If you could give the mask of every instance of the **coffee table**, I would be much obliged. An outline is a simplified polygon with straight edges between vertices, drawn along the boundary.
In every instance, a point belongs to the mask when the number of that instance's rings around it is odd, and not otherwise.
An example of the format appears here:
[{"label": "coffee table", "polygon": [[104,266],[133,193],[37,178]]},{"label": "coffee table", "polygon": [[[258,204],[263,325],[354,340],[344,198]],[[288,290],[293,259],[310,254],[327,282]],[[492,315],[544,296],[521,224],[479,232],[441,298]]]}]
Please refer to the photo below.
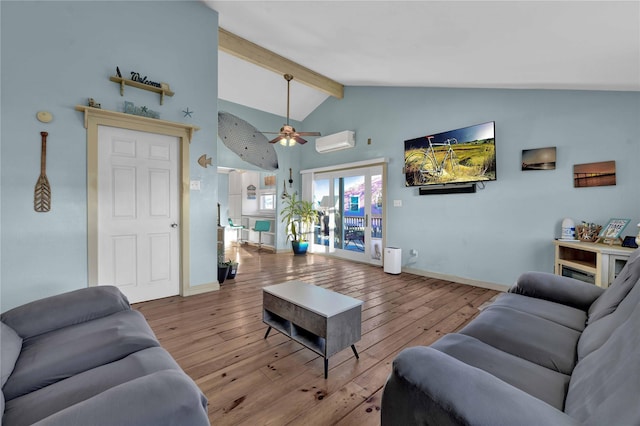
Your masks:
[{"label": "coffee table", "polygon": [[305,346],[311,350],[324,357],[324,378],[328,378],[328,358],[350,345],[356,358],[360,358],[354,344],[361,339],[361,310],[363,301],[347,296],[310,284],[299,281],[291,281],[285,283],[269,286],[263,288],[263,322],[269,326],[264,337],[266,339],[273,328]]}]

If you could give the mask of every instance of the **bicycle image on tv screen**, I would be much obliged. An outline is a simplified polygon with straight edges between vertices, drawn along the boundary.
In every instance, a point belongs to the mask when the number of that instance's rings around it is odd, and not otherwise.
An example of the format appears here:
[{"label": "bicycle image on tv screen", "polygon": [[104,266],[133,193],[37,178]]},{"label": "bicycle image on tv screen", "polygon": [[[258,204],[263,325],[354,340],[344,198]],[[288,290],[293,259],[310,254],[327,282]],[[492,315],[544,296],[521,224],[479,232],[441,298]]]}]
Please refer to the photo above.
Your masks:
[{"label": "bicycle image on tv screen", "polygon": [[496,169],[494,121],[473,126],[405,141],[404,162],[405,186],[420,186],[437,184],[462,183],[496,180]]}]

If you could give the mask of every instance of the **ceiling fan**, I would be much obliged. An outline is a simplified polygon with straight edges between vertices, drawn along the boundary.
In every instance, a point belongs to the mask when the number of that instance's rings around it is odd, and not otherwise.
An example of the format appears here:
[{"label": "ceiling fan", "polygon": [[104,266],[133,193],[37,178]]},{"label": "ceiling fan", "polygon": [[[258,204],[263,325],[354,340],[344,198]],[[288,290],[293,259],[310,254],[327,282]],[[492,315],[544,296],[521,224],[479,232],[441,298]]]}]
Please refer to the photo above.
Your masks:
[{"label": "ceiling fan", "polygon": [[278,142],[282,145],[287,146],[292,146],[297,143],[304,144],[308,141],[304,139],[300,136],[321,136],[320,132],[297,132],[289,123],[290,95],[290,83],[293,78],[293,76],[289,74],[284,74],[284,77],[287,82],[287,123],[281,128],[279,132],[260,132],[266,134],[277,134],[277,137],[269,141],[269,142],[273,144]]}]

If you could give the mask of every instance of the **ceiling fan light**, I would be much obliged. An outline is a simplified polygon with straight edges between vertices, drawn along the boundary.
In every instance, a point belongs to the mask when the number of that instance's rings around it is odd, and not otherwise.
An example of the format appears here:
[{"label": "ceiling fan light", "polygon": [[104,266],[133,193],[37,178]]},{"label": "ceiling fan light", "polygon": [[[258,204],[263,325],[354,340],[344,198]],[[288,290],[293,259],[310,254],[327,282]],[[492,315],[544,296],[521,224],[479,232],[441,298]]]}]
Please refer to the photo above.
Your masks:
[{"label": "ceiling fan light", "polygon": [[279,142],[282,146],[286,146],[288,147],[293,146],[296,144],[296,140],[294,138],[290,137],[286,136],[288,137],[283,137]]}]

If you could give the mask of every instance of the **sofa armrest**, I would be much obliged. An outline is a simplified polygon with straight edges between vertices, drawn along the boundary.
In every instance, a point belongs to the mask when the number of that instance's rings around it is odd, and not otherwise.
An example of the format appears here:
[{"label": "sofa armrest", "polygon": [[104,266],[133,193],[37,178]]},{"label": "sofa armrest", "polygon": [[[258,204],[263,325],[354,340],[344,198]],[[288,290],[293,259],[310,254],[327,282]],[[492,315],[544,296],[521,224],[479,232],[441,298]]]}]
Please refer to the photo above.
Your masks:
[{"label": "sofa armrest", "polygon": [[1,320],[12,328],[24,339],[72,325],[107,316],[117,312],[130,309],[129,302],[116,286],[95,286],[81,289],[37,300],[17,307],[6,312],[1,315]]},{"label": "sofa armrest", "polygon": [[108,426],[112,425],[127,426],[165,426],[174,425],[205,426],[209,425],[207,410],[207,400],[193,381],[181,371],[173,370],[163,370],[116,386],[93,397],[62,410],[34,424],[38,426],[55,426],[59,425],[74,426]]},{"label": "sofa armrest", "polygon": [[402,350],[393,362],[393,369],[383,391],[381,411],[381,426],[400,425],[541,425],[578,425],[578,422],[561,411],[484,371],[464,363],[431,347],[413,347]]},{"label": "sofa armrest", "polygon": [[592,284],[586,283],[578,280],[549,273],[539,272],[528,272],[521,275],[517,280],[515,285],[509,289],[509,292],[546,300],[562,304],[586,311],[588,310],[591,305],[605,290]]}]

